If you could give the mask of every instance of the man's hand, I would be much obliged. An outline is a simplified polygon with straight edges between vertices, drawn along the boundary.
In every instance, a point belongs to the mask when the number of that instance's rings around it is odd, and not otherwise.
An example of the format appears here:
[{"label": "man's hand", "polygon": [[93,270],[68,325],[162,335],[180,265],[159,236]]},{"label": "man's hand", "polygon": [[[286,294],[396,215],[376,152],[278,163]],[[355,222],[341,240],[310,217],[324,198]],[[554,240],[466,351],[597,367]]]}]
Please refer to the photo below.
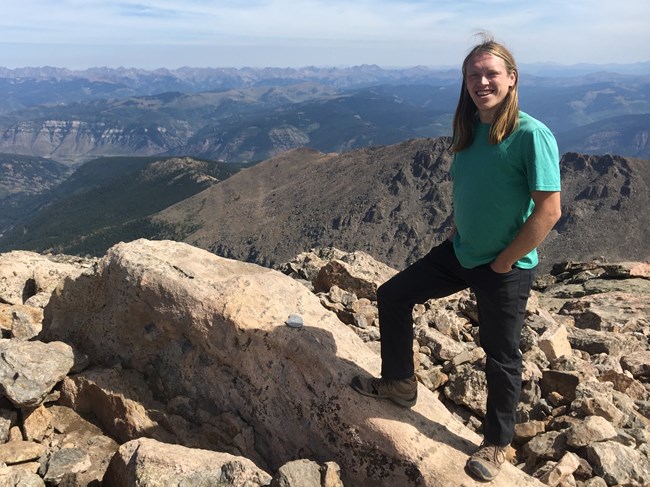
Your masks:
[{"label": "man's hand", "polygon": [[490,265],[494,272],[503,273],[509,272],[517,261],[541,244],[561,216],[561,207],[560,192],[534,191],[531,196],[535,204],[535,208],[530,216],[526,221],[513,241],[497,257]]}]

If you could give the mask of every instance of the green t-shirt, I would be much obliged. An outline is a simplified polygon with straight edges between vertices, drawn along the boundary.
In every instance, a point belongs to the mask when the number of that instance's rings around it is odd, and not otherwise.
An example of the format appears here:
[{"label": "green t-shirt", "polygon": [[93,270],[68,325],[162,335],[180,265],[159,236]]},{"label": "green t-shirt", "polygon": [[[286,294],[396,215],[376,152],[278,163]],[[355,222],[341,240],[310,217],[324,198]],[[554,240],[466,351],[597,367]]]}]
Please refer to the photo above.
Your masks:
[{"label": "green t-shirt", "polygon": [[[497,256],[515,237],[523,224],[533,211],[534,205],[531,196],[531,191],[560,191],[559,153],[555,138],[546,126],[524,112],[519,112],[519,127],[499,144],[491,145],[488,141],[490,124],[478,123],[472,145],[455,155],[451,170],[453,182],[453,198],[454,214],[457,231],[454,241],[455,254],[464,268],[471,268],[492,262]],[[529,269],[538,265],[537,251],[535,249],[514,264],[520,268]]]}]

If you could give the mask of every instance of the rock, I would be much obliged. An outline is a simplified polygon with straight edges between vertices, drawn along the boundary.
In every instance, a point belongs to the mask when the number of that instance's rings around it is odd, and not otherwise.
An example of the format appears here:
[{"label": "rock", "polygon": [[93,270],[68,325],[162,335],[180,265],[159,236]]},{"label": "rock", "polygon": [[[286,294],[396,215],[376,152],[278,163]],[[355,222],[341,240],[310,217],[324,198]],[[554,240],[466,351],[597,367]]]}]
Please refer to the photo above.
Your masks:
[{"label": "rock", "polygon": [[545,354],[549,361],[553,361],[564,356],[570,356],[572,353],[571,346],[568,339],[568,333],[566,327],[559,325],[547,329],[542,335],[539,340],[538,345]]},{"label": "rock", "polygon": [[588,381],[579,384],[576,388],[576,398],[571,405],[572,409],[585,417],[590,416],[601,416],[611,423],[616,427],[620,427],[625,422],[626,418],[625,414],[614,404],[614,399],[612,394],[613,388],[612,383],[603,383],[595,381]]},{"label": "rock", "polygon": [[565,479],[573,474],[578,468],[580,464],[578,456],[571,452],[567,452],[562,457],[553,467],[540,477],[540,481],[546,485],[553,487],[560,485]]},{"label": "rock", "polygon": [[608,487],[607,483],[603,478],[599,477],[592,477],[584,482],[581,487]]},{"label": "rock", "polygon": [[515,442],[521,444],[526,442],[530,440],[539,434],[546,432],[546,424],[542,421],[536,421],[534,420],[523,423],[519,423],[515,424]]},{"label": "rock", "polygon": [[352,292],[360,298],[366,298],[376,302],[376,293],[379,286],[396,274],[395,270],[371,258],[366,254],[359,252],[354,252],[337,259],[333,259],[320,269],[319,273],[314,283],[315,290],[327,292],[334,285]]},{"label": "rock", "polygon": [[627,334],[621,334],[595,330],[574,328],[570,330],[569,339],[572,348],[584,351],[591,355],[605,353],[614,356],[620,357],[622,355],[644,350],[647,342],[637,337]]},{"label": "rock", "polygon": [[82,448],[87,455],[91,465],[82,472],[77,472],[73,475],[78,485],[92,485],[101,481],[111,459],[120,446],[113,439],[105,435],[102,430],[95,425],[84,419],[75,411],[67,407],[55,405],[48,408],[52,416],[52,422],[54,433],[50,441],[55,448]]},{"label": "rock", "polygon": [[73,278],[89,270],[92,265],[91,261],[80,259],[67,259],[71,262],[58,262],[53,258],[49,258],[36,253],[24,251],[13,251],[0,254],[0,302],[7,303],[12,305],[24,304],[31,298],[39,294],[44,294],[48,297],[56,286],[66,278]]},{"label": "rock", "polygon": [[163,441],[174,441],[173,436],[150,417],[145,406],[152,403],[151,391],[140,374],[133,370],[128,370],[93,368],[65,378],[62,384],[60,404],[67,406],[81,413],[91,413],[99,419],[106,430],[115,437],[124,442],[143,436],[153,437]]},{"label": "rock", "polygon": [[17,418],[17,413],[11,409],[0,408],[0,444],[4,443],[8,440],[9,436],[10,429],[16,424]]},{"label": "rock", "polygon": [[20,427],[16,425],[17,426],[12,426],[9,431],[7,442],[22,441],[24,440],[24,438]]},{"label": "rock", "polygon": [[631,332],[641,330],[643,326],[648,324],[648,316],[650,312],[650,304],[645,296],[628,293],[616,292],[607,292],[584,297],[567,303],[560,309],[560,314],[570,315],[574,317],[576,327],[584,329],[590,329],[602,331]]},{"label": "rock", "polygon": [[91,466],[91,461],[89,455],[79,448],[62,448],[51,455],[47,462],[46,468],[46,472],[43,478],[47,482],[55,485],[59,485],[65,476],[69,483],[78,474],[88,470]]},{"label": "rock", "polygon": [[340,469],[339,465],[334,462],[325,462],[325,463],[322,469],[323,473],[322,478],[322,487],[344,487],[343,483],[340,476]]},{"label": "rock", "polygon": [[567,441],[565,434],[557,431],[550,431],[536,436],[524,445],[522,451],[527,465],[535,465],[544,460],[550,460],[559,461],[566,451]]},{"label": "rock", "polygon": [[[163,444],[179,443],[194,450],[227,453],[238,459],[246,457],[270,475],[302,466],[317,472],[320,487],[351,485],[439,485],[432,474],[458,485],[474,484],[460,471],[478,438],[458,423],[478,432],[481,427],[481,401],[474,391],[464,390],[484,368],[484,351],[476,345],[476,302],[470,290],[414,307],[416,377],[422,384],[417,407],[391,415],[391,402],[371,401],[349,391],[346,379],[354,373],[378,373],[378,358],[349,336],[352,329],[377,354],[379,345],[376,302],[358,297],[359,279],[342,280],[317,296],[303,293],[325,265],[337,259],[345,263],[351,253],[317,250],[289,269],[302,292],[267,270],[183,251],[181,246],[140,241],[145,247],[132,250],[135,243],[119,245],[99,264],[65,256],[47,257],[48,262],[72,264],[79,272],[71,277],[40,271],[37,265],[14,282],[25,291],[23,303],[0,302],[0,329],[4,338],[0,348],[28,338],[30,344],[59,340],[58,333],[73,345],[74,364],[60,384],[31,406],[19,406],[0,398],[0,443],[9,440],[4,453],[40,445],[41,455],[0,468],[0,485],[57,485],[69,487],[100,484],[119,446],[107,433],[123,441],[150,435]],[[644,459],[650,458],[650,388],[646,371],[650,325],[644,317],[650,285],[643,266],[598,263],[591,265],[574,263],[544,281],[545,291],[531,293],[520,347],[524,354],[523,385],[514,445],[522,468],[552,486],[606,485],[622,478],[643,477]],[[608,447],[629,463],[639,459],[636,473],[616,471],[620,465],[587,451],[613,442],[620,446]],[[533,485],[535,481],[507,467],[495,483]],[[304,327],[280,336],[288,316],[300,316]],[[45,305],[45,327],[37,337],[27,338],[41,327],[40,319]],[[460,405],[444,397],[448,372],[454,381],[446,390]],[[314,301],[332,310],[341,322],[318,306],[311,307]],[[215,483],[199,475],[188,482]],[[371,257],[357,255],[356,260],[372,262]],[[634,478],[621,485],[642,485]],[[12,359],[17,374],[22,365]],[[0,281],[0,293],[9,280]],[[52,324],[63,327],[52,333]]]},{"label": "rock", "polygon": [[40,333],[42,327],[43,311],[41,308],[19,304],[11,305],[0,303],[0,329],[4,338],[16,338],[26,340],[30,339],[36,336]]},{"label": "rock", "polygon": [[635,352],[626,355],[621,358],[621,364],[624,370],[630,371],[634,378],[647,382],[650,381],[650,350]]},{"label": "rock", "polygon": [[457,404],[465,406],[483,418],[486,414],[487,400],[487,385],[486,376],[483,369],[479,369],[469,364],[463,364],[458,367],[454,368],[449,375],[449,379],[444,388],[445,396]]},{"label": "rock", "polygon": [[646,390],[646,389],[641,382],[623,373],[619,373],[613,370],[607,370],[597,377],[600,382],[611,382],[615,390],[625,394],[632,399],[640,401],[646,401],[650,396],[650,391]]},{"label": "rock", "polygon": [[245,487],[266,486],[271,482],[271,476],[258,468],[250,460],[225,453],[196,449],[162,443],[152,439],[143,438],[127,442],[121,446],[111,461],[103,479],[103,485],[114,487],[130,487],[135,485],[150,486],[177,485],[226,485],[236,487]]},{"label": "rock", "polygon": [[16,487],[45,487],[45,483],[41,477],[35,473],[28,472],[20,470],[16,470],[11,467],[0,467],[0,485]]},{"label": "rock", "polygon": [[447,336],[436,329],[427,326],[416,328],[416,338],[421,345],[426,346],[431,350],[431,356],[437,361],[442,362],[450,360],[466,350],[466,346],[462,343],[455,340]]},{"label": "rock", "polygon": [[[360,395],[348,385],[355,374],[379,374],[379,358],[346,326],[321,306],[320,300],[301,284],[276,271],[218,257],[185,244],[140,240],[111,248],[94,275],[82,275],[74,281],[68,280],[54,293],[46,309],[42,337],[67,340],[103,368],[120,361],[126,369],[147,371],[147,382],[163,404],[178,396],[188,397],[200,408],[217,415],[227,411],[238,416],[253,429],[255,440],[242,454],[246,456],[261,455],[272,470],[278,468],[297,455],[321,462],[334,461],[340,465],[343,483],[357,486],[458,484],[467,481],[464,464],[480,438],[460,424],[432,394],[422,387],[417,405],[410,411]],[[506,466],[494,485],[535,485],[536,481],[512,466]],[[283,325],[287,315],[297,313],[304,318],[304,327],[298,330]]]},{"label": "rock", "polygon": [[62,342],[44,343],[36,341],[28,342],[12,340],[0,342],[0,389],[13,404],[19,407],[28,407],[35,406],[41,403],[59,381],[61,381],[72,368],[74,364],[74,354],[72,348],[67,344]]},{"label": "rock", "polygon": [[52,422],[53,419],[51,414],[42,404],[34,409],[25,411],[23,415],[23,435],[26,440],[42,443],[44,439],[50,435],[53,429]]},{"label": "rock", "polygon": [[604,478],[608,485],[630,485],[647,485],[650,481],[650,459],[644,455],[637,451],[614,441],[594,443],[586,447],[586,454],[589,461],[594,467],[596,474]]},{"label": "rock", "polygon": [[321,268],[325,266],[328,262],[334,259],[340,260],[345,257],[347,253],[333,247],[320,247],[300,254],[291,261],[278,267],[280,271],[292,277],[307,281],[313,285],[319,273]]},{"label": "rock", "polygon": [[0,445],[0,462],[9,465],[37,460],[45,454],[46,450],[45,446],[41,444],[27,441],[15,441]]},{"label": "rock", "polygon": [[540,382],[540,386],[543,394],[545,395],[553,392],[557,392],[561,395],[569,400],[573,400],[576,396],[576,389],[580,383],[581,377],[577,372],[570,371],[566,372],[554,370],[544,370],[542,374],[542,378]]},{"label": "rock", "polygon": [[588,416],[584,421],[569,428],[566,432],[567,444],[574,448],[580,448],[588,445],[594,442],[605,441],[615,438],[617,435],[616,429],[604,418],[600,416]]},{"label": "rock", "polygon": [[308,460],[295,460],[283,465],[273,477],[270,487],[321,487],[321,475],[320,466],[315,462]]}]

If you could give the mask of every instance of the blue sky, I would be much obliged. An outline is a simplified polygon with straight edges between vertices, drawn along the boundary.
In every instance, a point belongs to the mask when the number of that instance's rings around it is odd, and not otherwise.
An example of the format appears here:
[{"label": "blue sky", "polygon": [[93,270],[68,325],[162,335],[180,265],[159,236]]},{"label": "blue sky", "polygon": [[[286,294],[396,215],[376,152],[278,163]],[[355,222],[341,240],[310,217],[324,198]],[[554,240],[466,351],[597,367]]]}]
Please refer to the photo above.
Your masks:
[{"label": "blue sky", "polygon": [[377,64],[384,67],[425,65],[430,66],[457,66],[476,39],[472,34],[486,29],[512,49],[519,63],[552,62],[561,64],[590,63],[630,63],[650,60],[650,2],[646,0],[605,1],[597,0],[440,0],[138,0],[16,0],[3,2],[0,24],[0,66],[11,68],[44,65],[81,69],[95,66],[154,68],[203,67],[256,67],[347,66],[363,64]]}]

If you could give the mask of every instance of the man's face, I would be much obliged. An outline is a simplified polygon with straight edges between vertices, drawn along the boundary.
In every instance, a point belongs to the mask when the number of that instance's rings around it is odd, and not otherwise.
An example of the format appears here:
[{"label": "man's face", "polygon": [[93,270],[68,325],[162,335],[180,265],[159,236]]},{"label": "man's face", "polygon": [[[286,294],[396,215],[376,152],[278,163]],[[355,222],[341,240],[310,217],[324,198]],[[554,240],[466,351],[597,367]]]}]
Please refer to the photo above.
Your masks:
[{"label": "man's face", "polygon": [[504,60],[491,54],[483,53],[478,53],[468,60],[465,80],[467,89],[478,110],[481,123],[491,123],[498,108],[505,98],[509,91],[516,83],[516,72],[508,74]]}]

